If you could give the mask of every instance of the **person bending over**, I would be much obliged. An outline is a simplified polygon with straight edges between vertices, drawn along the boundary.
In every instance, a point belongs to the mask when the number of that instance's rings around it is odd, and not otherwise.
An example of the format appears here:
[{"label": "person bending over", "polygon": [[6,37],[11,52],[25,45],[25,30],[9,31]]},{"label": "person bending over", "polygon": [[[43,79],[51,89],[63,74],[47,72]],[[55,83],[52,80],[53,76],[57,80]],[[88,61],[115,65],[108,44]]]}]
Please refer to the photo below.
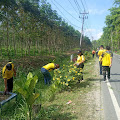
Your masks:
[{"label": "person bending over", "polygon": [[45,84],[50,84],[51,82],[51,76],[49,72],[60,67],[59,64],[52,63],[48,63],[48,64],[42,67],[41,70],[41,71],[44,76],[44,80]]},{"label": "person bending over", "polygon": [[3,68],[2,72],[2,76],[4,80],[5,90],[5,95],[6,93],[7,92],[12,92],[13,88],[13,75],[16,76],[16,70],[14,68],[14,64],[12,62],[8,62]]}]

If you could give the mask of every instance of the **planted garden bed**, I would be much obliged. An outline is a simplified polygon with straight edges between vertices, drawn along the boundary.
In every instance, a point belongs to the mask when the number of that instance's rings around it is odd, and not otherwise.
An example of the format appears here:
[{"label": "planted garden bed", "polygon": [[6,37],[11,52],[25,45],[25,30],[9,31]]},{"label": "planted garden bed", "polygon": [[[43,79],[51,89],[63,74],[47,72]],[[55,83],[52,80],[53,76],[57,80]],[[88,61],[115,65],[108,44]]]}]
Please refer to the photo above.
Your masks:
[{"label": "planted garden bed", "polygon": [[2,106],[14,98],[17,98],[17,94],[9,92],[8,92],[7,96],[6,94],[5,96],[3,91],[0,91],[0,108],[2,108]]},{"label": "planted garden bed", "polygon": [[0,95],[0,101],[1,103],[4,99],[5,100],[10,97],[10,94],[4,95],[5,94],[1,92]]}]

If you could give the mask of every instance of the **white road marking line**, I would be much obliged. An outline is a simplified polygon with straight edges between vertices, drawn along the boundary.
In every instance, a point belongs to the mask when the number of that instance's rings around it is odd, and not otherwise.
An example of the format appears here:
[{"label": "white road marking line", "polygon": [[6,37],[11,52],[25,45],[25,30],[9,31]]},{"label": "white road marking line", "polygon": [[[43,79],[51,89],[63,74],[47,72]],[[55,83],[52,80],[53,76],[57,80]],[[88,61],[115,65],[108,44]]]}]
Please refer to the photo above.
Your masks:
[{"label": "white road marking line", "polygon": [[108,80],[107,78],[107,83],[108,89],[110,93],[111,98],[114,106],[115,110],[118,120],[120,120],[120,108],[115,96],[112,89],[111,90],[112,87],[109,81]]}]

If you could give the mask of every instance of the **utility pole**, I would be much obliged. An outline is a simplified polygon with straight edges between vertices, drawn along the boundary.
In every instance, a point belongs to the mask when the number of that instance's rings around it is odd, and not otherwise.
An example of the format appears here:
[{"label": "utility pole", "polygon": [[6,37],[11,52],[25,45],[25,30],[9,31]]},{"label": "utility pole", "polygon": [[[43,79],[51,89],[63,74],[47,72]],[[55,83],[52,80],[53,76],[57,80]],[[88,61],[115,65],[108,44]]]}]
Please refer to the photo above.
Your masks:
[{"label": "utility pole", "polygon": [[82,17],[78,16],[80,17],[78,18],[82,18],[82,27],[81,31],[80,44],[80,48],[82,48],[81,45],[83,38],[83,28],[85,19],[88,19],[88,16],[84,16],[86,15],[89,14],[84,11],[83,13],[79,13],[83,16]]}]

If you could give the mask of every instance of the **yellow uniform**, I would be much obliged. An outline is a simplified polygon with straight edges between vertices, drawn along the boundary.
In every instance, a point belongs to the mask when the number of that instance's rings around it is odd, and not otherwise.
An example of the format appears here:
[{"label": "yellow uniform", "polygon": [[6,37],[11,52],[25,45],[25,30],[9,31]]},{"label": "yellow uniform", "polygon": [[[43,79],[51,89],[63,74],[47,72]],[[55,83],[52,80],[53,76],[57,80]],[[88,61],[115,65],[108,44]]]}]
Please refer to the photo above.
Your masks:
[{"label": "yellow uniform", "polygon": [[112,59],[113,55],[110,51],[107,51],[103,53],[101,57],[102,57],[102,66],[110,66],[111,62],[111,57]]},{"label": "yellow uniform", "polygon": [[85,58],[82,54],[81,57],[79,54],[77,58],[77,63],[80,63],[85,60]]},{"label": "yellow uniform", "polygon": [[12,62],[8,62],[12,65],[12,69],[11,70],[7,70],[6,67],[7,63],[3,68],[2,73],[3,78],[5,78],[9,79],[13,77],[13,72],[14,74],[13,68],[14,70],[14,64]]},{"label": "yellow uniform", "polygon": [[[83,80],[83,73],[82,73],[82,70],[84,68],[84,64],[83,61],[85,61],[85,57],[83,55],[80,56],[79,54],[77,58],[77,62],[76,63],[78,63],[76,64],[77,65],[77,68],[80,68],[80,69],[78,69],[78,72],[80,72],[81,73],[81,76],[80,79],[77,81],[80,82],[80,80]],[[79,63],[80,63],[80,64]],[[78,64],[78,65],[77,64]]]},{"label": "yellow uniform", "polygon": [[98,54],[99,58],[99,62],[101,59],[101,55],[104,54],[102,53],[106,51],[104,48],[103,50],[99,50]]},{"label": "yellow uniform", "polygon": [[50,63],[42,67],[44,68],[50,72],[51,71],[54,69],[55,69],[55,64],[54,63]]}]

